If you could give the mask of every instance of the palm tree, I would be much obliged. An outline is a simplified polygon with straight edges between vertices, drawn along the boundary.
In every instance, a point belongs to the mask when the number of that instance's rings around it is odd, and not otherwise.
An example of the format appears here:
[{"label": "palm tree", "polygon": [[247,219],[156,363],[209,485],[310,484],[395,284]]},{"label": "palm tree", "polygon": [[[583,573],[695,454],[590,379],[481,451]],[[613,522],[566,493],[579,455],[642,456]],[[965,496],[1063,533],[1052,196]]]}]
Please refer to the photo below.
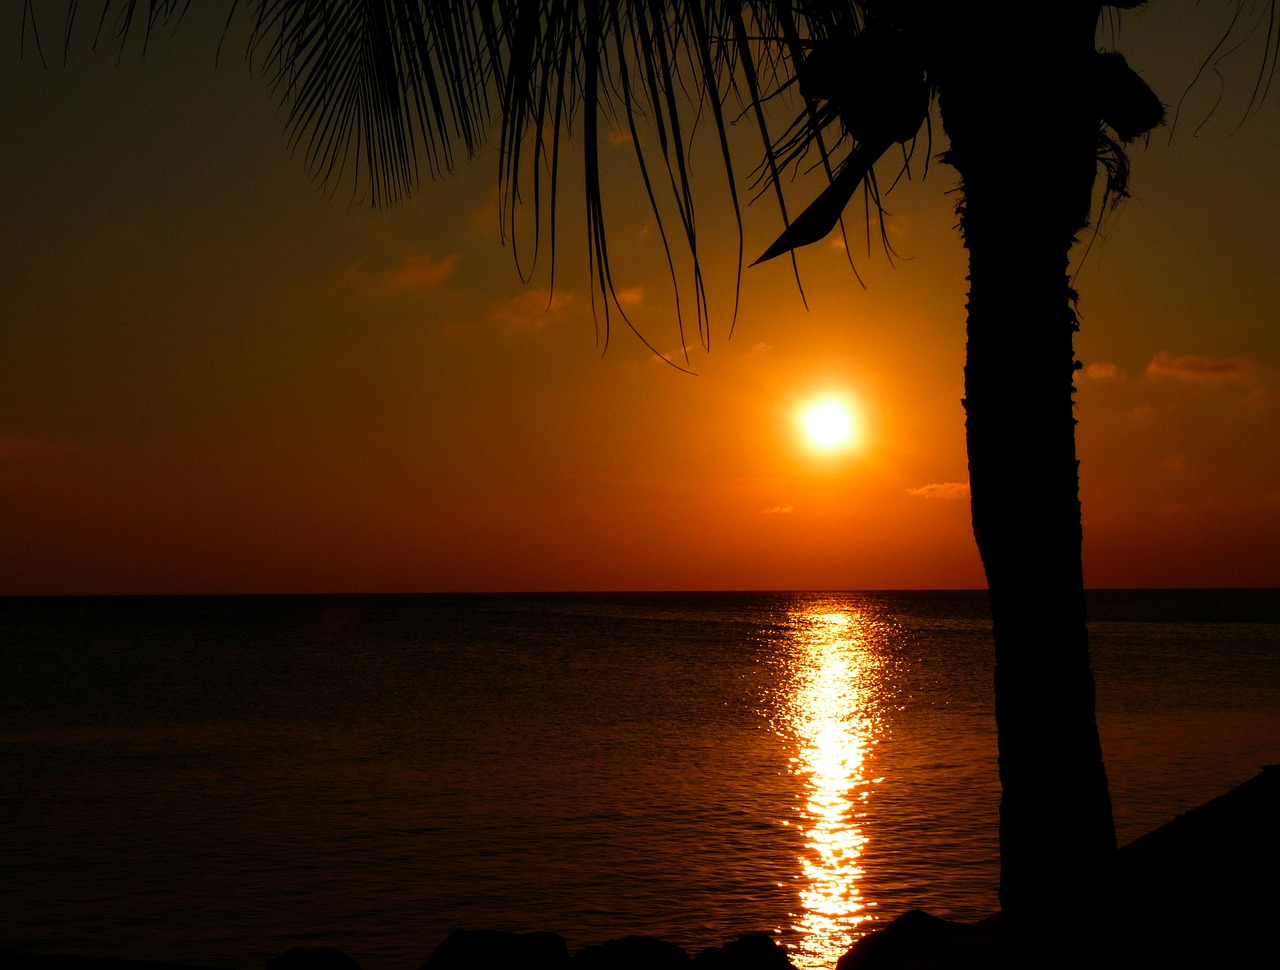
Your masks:
[{"label": "palm tree", "polygon": [[[332,187],[346,180],[375,205],[399,199],[479,149],[496,118],[503,222],[512,229],[519,201],[531,199],[535,238],[546,236],[554,253],[561,152],[582,151],[590,274],[602,321],[628,320],[613,291],[598,148],[605,115],[629,131],[642,180],[657,215],[674,284],[679,241],[692,260],[693,319],[706,339],[706,306],[687,144],[692,117],[711,119],[736,213],[739,178],[729,122],[740,113],[753,119],[764,145],[753,186],[774,194],[788,229],[761,258],[772,258],[826,235],[859,185],[878,203],[877,160],[901,168],[925,139],[934,103],[948,142],[943,159],[959,173],[959,225],[970,260],[965,401],[973,528],[988,580],[997,661],[996,700],[1001,782],[1001,904],[1014,943],[1057,932],[1056,923],[1105,925],[1110,909],[1117,841],[1096,724],[1085,615],[1073,396],[1075,312],[1067,259],[1099,196],[1123,196],[1128,170],[1123,146],[1161,122],[1163,106],[1117,53],[1099,53],[1094,38],[1105,9],[1139,4],[1059,0],[1022,7],[1011,44],[1007,5],[955,0],[793,0],[789,3],[652,0],[334,0],[230,0],[250,18],[250,56],[271,76],[287,106],[290,138],[320,181]],[[148,31],[181,15],[191,0],[108,0],[101,31],[123,35],[137,19]],[[805,163],[825,168],[831,186],[791,222],[783,197],[781,171]],[[789,97],[794,113],[779,126],[772,108]]]}]

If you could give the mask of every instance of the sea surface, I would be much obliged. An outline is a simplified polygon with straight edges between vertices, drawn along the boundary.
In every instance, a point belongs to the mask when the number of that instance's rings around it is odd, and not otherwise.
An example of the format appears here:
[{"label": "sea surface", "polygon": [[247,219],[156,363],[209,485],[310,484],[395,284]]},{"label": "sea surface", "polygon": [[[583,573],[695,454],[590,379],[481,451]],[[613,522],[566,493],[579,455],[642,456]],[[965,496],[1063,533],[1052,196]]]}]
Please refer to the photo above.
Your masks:
[{"label": "sea surface", "polygon": [[[955,918],[977,918],[997,908],[997,783],[990,634],[983,592],[905,592],[0,599],[0,943],[42,951],[182,960],[253,970],[292,945],[337,945],[368,970],[414,970],[453,927],[559,931],[573,948],[631,933],[659,934],[694,951],[758,929],[775,933],[800,968],[830,967],[853,939],[912,906]],[[1280,591],[1097,591],[1089,600],[1099,720],[1122,844],[1280,760]]]}]

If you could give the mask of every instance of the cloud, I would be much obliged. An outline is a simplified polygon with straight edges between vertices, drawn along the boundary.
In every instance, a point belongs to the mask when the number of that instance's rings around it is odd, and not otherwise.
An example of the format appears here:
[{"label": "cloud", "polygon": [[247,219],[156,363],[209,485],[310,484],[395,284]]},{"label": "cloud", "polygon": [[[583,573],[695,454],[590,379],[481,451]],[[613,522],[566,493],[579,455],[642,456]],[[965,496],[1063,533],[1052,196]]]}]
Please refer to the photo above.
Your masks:
[{"label": "cloud", "polygon": [[419,288],[435,286],[452,275],[460,257],[455,253],[447,254],[442,261],[433,261],[430,256],[421,256],[411,251],[400,265],[388,275],[389,283],[398,288]]},{"label": "cloud", "polygon": [[1161,466],[1168,470],[1178,472],[1185,470],[1186,466],[1186,458],[1184,454],[1174,454],[1166,458],[1161,462]]},{"label": "cloud", "polygon": [[553,316],[573,304],[575,294],[571,291],[552,291],[543,288],[527,290],[497,306],[491,311],[491,315],[496,321],[518,327],[536,329],[541,329],[553,320]]},{"label": "cloud", "polygon": [[1252,362],[1244,358],[1215,359],[1200,355],[1183,355],[1175,357],[1163,351],[1157,353],[1146,369],[1147,377],[1170,377],[1188,381],[1204,383],[1243,382],[1252,380],[1254,367]]},{"label": "cloud", "polygon": [[768,515],[781,515],[790,514],[794,511],[794,506],[789,505],[785,506],[777,506],[767,507],[761,510],[761,514]]},{"label": "cloud", "polygon": [[501,198],[497,185],[494,185],[489,191],[484,203],[476,206],[470,210],[468,220],[472,231],[483,233],[484,237],[491,242],[493,236],[500,226]]},{"label": "cloud", "polygon": [[968,499],[969,491],[969,482],[946,482],[928,484],[915,488],[908,488],[907,493],[911,495],[931,499],[954,500]]},{"label": "cloud", "polygon": [[1127,411],[1124,416],[1130,423],[1140,426],[1149,426],[1156,420],[1157,414],[1156,410],[1152,405],[1143,403],[1134,406]]},{"label": "cloud", "polygon": [[646,359],[648,363],[678,370],[693,376],[697,376],[697,371],[693,370],[690,360],[690,354],[702,349],[698,344],[686,344],[679,350],[663,351],[650,347],[652,351]]},{"label": "cloud", "polygon": [[633,287],[617,290],[615,295],[618,302],[623,305],[637,305],[643,302],[645,295],[645,289],[642,285]]},{"label": "cloud", "polygon": [[460,257],[455,253],[450,253],[440,260],[410,251],[400,263],[392,269],[373,271],[360,267],[351,267],[342,275],[345,282],[386,291],[412,291],[433,288],[452,276]]},{"label": "cloud", "polygon": [[1088,377],[1095,380],[1110,380],[1117,379],[1120,375],[1118,365],[1108,362],[1098,362],[1086,365],[1084,368],[1084,374]]}]

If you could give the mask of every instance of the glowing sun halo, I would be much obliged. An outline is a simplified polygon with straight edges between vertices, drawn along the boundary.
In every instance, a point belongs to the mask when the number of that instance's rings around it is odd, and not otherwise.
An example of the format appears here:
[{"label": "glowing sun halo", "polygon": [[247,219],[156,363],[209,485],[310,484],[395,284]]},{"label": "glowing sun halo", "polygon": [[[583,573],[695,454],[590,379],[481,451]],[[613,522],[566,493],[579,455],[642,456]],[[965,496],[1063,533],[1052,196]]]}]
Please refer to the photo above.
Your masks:
[{"label": "glowing sun halo", "polygon": [[856,444],[857,429],[853,411],[846,402],[835,399],[825,399],[805,405],[800,412],[800,421],[806,438],[811,446],[821,451],[831,452],[849,448]]}]

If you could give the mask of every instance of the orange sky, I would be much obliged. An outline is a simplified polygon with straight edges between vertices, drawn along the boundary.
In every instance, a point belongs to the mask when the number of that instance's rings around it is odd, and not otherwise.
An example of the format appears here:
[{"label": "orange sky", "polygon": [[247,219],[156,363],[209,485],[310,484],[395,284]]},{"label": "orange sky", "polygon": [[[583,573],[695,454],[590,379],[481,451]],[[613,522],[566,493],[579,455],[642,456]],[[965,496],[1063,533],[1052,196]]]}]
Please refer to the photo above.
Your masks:
[{"label": "orange sky", "polygon": [[[524,286],[497,235],[493,150],[394,210],[374,211],[319,193],[287,149],[270,89],[229,50],[215,71],[213,33],[198,21],[154,42],[146,58],[91,54],[86,39],[58,66],[59,18],[43,20],[47,68],[17,56],[18,10],[13,11],[0,61],[0,99],[10,135],[0,165],[5,232],[0,277],[0,594],[702,588],[916,588],[981,586],[963,485],[964,254],[954,227],[954,174],[941,163],[892,192],[886,226],[901,259],[859,252],[862,290],[834,246],[813,246],[800,257],[810,309],[805,311],[783,259],[748,271],[731,340],[733,237],[723,185],[707,165],[699,223],[712,273],[712,351],[691,350],[692,378],[662,363],[622,328],[602,356],[591,314],[575,182],[566,180],[557,289],[548,311],[545,272]],[[1223,102],[1202,127],[1219,85],[1206,78],[1185,99],[1171,145],[1166,130],[1134,154],[1134,198],[1107,219],[1076,279],[1082,294],[1078,410],[1088,581],[1095,586],[1280,585],[1280,446],[1277,433],[1280,281],[1280,95],[1237,129],[1257,61],[1247,52],[1227,65]],[[616,179],[609,221],[618,283],[643,334],[665,354],[681,350],[657,240],[624,144],[605,150]],[[1118,46],[1169,104],[1176,104],[1225,23],[1220,11],[1154,9],[1126,15]],[[794,421],[800,402],[831,388],[860,401],[865,447],[839,456],[806,448]],[[765,201],[747,213],[748,259],[765,248],[781,225]],[[788,189],[797,209],[818,191],[802,182]]]}]

